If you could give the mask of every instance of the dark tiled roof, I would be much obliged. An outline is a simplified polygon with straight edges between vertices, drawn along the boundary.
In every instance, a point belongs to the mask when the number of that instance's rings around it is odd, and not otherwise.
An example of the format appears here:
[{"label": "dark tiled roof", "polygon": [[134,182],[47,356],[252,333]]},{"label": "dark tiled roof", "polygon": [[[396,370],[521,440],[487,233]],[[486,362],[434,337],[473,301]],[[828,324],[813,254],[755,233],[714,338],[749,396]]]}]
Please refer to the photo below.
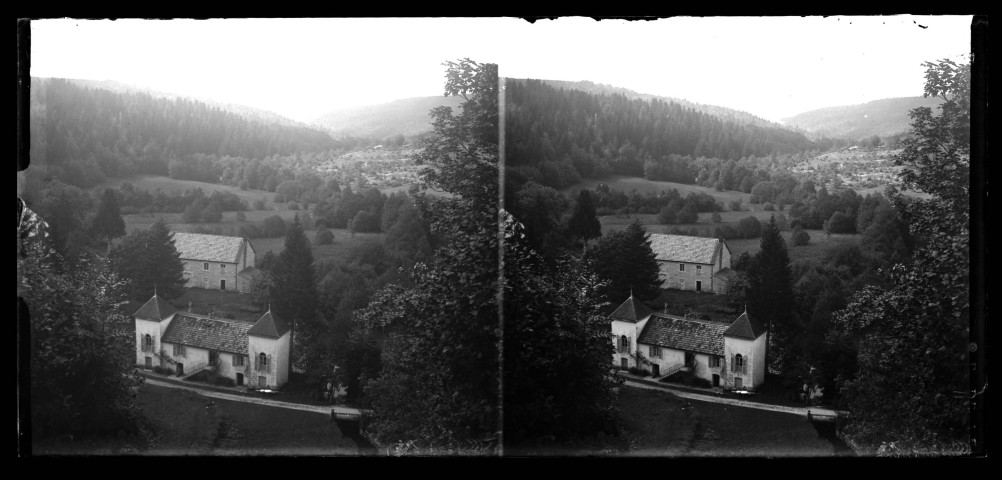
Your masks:
[{"label": "dark tiled roof", "polygon": [[651,247],[659,261],[665,261],[706,264],[714,264],[722,246],[721,239],[691,236],[658,234],[650,234]]},{"label": "dark tiled roof", "polygon": [[630,322],[634,323],[641,320],[654,312],[648,307],[644,303],[637,301],[632,295],[610,315],[610,319]]},{"label": "dark tiled roof", "polygon": [[178,313],[170,323],[163,336],[162,341],[172,343],[207,349],[246,355],[248,354],[248,342],[247,335],[252,326],[250,323],[218,318],[211,318],[201,315],[186,313]]},{"label": "dark tiled roof", "polygon": [[282,320],[278,317],[273,315],[270,310],[259,319],[247,333],[251,335],[273,338],[279,338],[290,330],[289,326]]},{"label": "dark tiled roof", "polygon": [[174,232],[173,238],[181,259],[190,260],[229,263],[238,263],[242,250],[246,248],[244,239],[240,237],[235,237],[178,232]]},{"label": "dark tiled roof", "polygon": [[767,329],[759,322],[750,316],[745,311],[724,333],[724,335],[748,339],[754,339],[766,332]]},{"label": "dark tiled roof", "polygon": [[724,344],[723,333],[729,326],[709,321],[682,318],[659,313],[654,313],[647,322],[639,337],[637,342],[654,345],[686,351],[722,356],[724,355]]},{"label": "dark tiled roof", "polygon": [[177,311],[174,307],[164,300],[156,295],[154,295],[151,299],[144,304],[134,315],[136,317],[156,320],[161,321]]}]

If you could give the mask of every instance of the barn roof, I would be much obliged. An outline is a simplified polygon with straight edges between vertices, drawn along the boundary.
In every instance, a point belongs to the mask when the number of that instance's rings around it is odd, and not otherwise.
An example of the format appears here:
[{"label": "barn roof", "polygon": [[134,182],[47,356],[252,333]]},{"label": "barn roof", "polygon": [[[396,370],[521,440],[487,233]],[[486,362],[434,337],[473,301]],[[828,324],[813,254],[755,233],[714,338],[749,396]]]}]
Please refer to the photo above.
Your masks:
[{"label": "barn roof", "polygon": [[724,332],[724,335],[748,339],[754,339],[765,333],[767,329],[759,322],[745,312]]},{"label": "barn roof", "polygon": [[636,300],[632,295],[610,315],[610,319],[630,322],[635,323],[650,315],[654,311],[643,303]]},{"label": "barn roof", "polygon": [[655,254],[658,261],[666,261],[705,264],[714,264],[721,250],[725,244],[721,239],[691,236],[660,234],[650,234],[651,247]]},{"label": "barn roof", "polygon": [[683,318],[660,313],[653,313],[640,334],[637,342],[680,350],[719,356],[724,356],[724,343],[723,334],[729,325],[701,320]]},{"label": "barn roof", "polygon": [[271,338],[279,338],[290,330],[289,326],[279,317],[273,315],[269,309],[253,326],[246,334]]},{"label": "barn roof", "polygon": [[248,345],[247,336],[252,324],[235,320],[219,318],[211,318],[207,316],[189,313],[180,313],[171,321],[163,335],[162,341],[177,344],[244,355],[248,355]]},{"label": "barn roof", "polygon": [[737,276],[737,272],[729,268],[726,267],[716,272],[713,276],[727,280],[733,278]]},{"label": "barn roof", "polygon": [[161,298],[158,295],[154,294],[154,296],[149,300],[138,310],[134,314],[135,317],[155,320],[160,321],[165,319],[177,311],[172,305]]},{"label": "barn roof", "polygon": [[237,263],[242,253],[246,243],[242,237],[235,237],[181,232],[174,232],[173,238],[181,259],[190,260],[229,263]]}]

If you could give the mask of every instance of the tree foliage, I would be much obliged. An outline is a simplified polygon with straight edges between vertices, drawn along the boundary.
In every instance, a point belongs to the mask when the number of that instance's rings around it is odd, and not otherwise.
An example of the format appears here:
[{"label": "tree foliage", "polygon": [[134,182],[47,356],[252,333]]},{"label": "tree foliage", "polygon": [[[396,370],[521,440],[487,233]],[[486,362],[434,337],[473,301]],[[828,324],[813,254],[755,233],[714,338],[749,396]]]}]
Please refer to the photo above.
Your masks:
[{"label": "tree foliage", "polygon": [[290,324],[290,357],[294,365],[302,367],[318,357],[310,354],[320,355],[316,347],[316,342],[321,333],[322,325],[317,319],[318,296],[316,289],[313,260],[311,245],[301,227],[298,215],[296,215],[286,231],[284,247],[271,270],[271,283],[269,293],[272,312]]},{"label": "tree foliage", "polygon": [[659,278],[659,270],[655,255],[652,249],[649,237],[638,221],[634,221],[624,229],[601,237],[596,246],[588,251],[587,258],[591,261],[594,270],[602,280],[609,283],[601,290],[604,300],[616,306],[631,295],[642,300],[652,300],[660,294],[661,282]]},{"label": "tree foliage", "polygon": [[447,63],[445,94],[462,96],[465,100],[456,116],[448,106],[431,110],[435,135],[423,141],[416,160],[427,167],[420,172],[424,187],[450,192],[452,197],[434,199],[417,192],[415,199],[422,216],[428,220],[432,232],[443,240],[428,263],[418,263],[410,270],[409,286],[389,285],[377,292],[366,308],[356,312],[356,320],[363,331],[373,332],[382,338],[382,367],[378,377],[365,383],[365,394],[376,414],[367,429],[385,442],[412,442],[426,448],[457,448],[471,441],[496,447],[500,432],[499,391],[498,257],[498,155],[497,66],[467,59]]},{"label": "tree foliage", "polygon": [[116,238],[125,235],[125,225],[121,215],[118,201],[114,191],[110,189],[105,189],[96,215],[93,219],[91,225],[93,231],[98,234],[103,236],[110,242],[112,238]]},{"label": "tree foliage", "polygon": [[131,320],[117,308],[124,299],[123,283],[104,260],[87,255],[71,268],[51,246],[46,226],[29,210],[24,209],[18,231],[18,294],[28,307],[30,350],[31,420],[32,433],[36,439],[65,434],[81,436],[134,431],[138,426],[139,413],[135,405],[133,389],[141,385],[142,379],[134,370],[135,337]]},{"label": "tree foliage", "polygon": [[931,194],[931,198],[908,201],[897,195],[893,199],[912,235],[921,240],[910,261],[889,268],[889,287],[869,287],[856,294],[847,308],[837,314],[833,339],[856,347],[859,363],[858,375],[843,382],[841,390],[854,417],[846,432],[855,442],[878,453],[919,455],[948,452],[958,453],[969,449],[970,417],[968,327],[970,313],[969,242],[970,66],[944,60],[927,64],[925,95],[944,99],[938,116],[925,106],[912,111],[912,136],[902,141],[904,147],[894,163],[909,167],[900,174],[906,187]]},{"label": "tree foliage", "polygon": [[509,216],[505,225],[504,318],[504,430],[506,445],[553,436],[559,440],[590,435],[602,431],[614,434],[616,415],[614,387],[617,381],[609,373],[609,360],[612,350],[609,334],[609,323],[602,311],[601,280],[580,260],[564,258],[547,261],[528,248],[521,234],[521,227]]},{"label": "tree foliage", "polygon": [[586,241],[599,237],[601,234],[601,225],[596,216],[595,206],[589,190],[583,188],[579,193],[569,223],[569,231],[575,238]]},{"label": "tree foliage", "polygon": [[760,250],[754,257],[748,270],[748,287],[746,296],[748,313],[763,322],[769,330],[769,345],[767,345],[767,361],[782,370],[785,365],[792,364],[792,357],[796,354],[794,343],[803,328],[795,314],[793,306],[793,292],[789,258],[785,243],[776,225],[775,217],[771,217],[770,221],[764,229],[760,242]]},{"label": "tree foliage", "polygon": [[149,229],[136,231],[124,237],[122,241],[110,251],[110,262],[116,272],[126,283],[126,290],[130,298],[137,300],[146,300],[155,292],[167,298],[175,298],[180,295],[185,284],[184,269],[179,253],[174,245],[173,234],[159,218]]}]

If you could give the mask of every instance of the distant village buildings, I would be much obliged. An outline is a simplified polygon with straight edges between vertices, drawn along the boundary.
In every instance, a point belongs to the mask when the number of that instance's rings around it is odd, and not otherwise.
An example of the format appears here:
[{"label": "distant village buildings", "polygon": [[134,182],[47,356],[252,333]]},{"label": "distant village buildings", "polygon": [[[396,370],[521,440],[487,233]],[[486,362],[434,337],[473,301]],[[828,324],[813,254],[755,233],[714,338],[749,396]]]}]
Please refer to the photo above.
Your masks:
[{"label": "distant village buildings", "polygon": [[184,269],[185,286],[209,289],[238,291],[245,293],[252,291],[254,281],[260,273],[255,267],[255,250],[246,238],[179,232],[173,232],[175,246],[179,253]]},{"label": "distant village buildings", "polygon": [[731,268],[731,252],[724,239],[680,235],[650,234],[651,247],[655,254],[659,267],[659,275],[663,288],[720,294],[726,292],[731,281],[736,275]]}]

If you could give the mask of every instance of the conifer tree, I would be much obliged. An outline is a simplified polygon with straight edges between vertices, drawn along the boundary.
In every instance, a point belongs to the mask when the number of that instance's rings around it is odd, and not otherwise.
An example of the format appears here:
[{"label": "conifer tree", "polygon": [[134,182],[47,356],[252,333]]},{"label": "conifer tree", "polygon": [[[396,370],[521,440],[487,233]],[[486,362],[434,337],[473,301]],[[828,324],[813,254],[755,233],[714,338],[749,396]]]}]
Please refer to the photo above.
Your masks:
[{"label": "conifer tree", "polygon": [[631,295],[642,300],[653,300],[660,294],[659,268],[648,235],[638,221],[634,221],[623,230],[602,237],[594,248],[588,252],[588,258],[592,261],[595,272],[608,283],[604,291],[605,300],[616,306]]},{"label": "conifer tree", "polygon": [[789,355],[794,354],[793,343],[802,329],[794,314],[793,292],[789,257],[785,243],[779,231],[773,216],[765,227],[760,242],[760,250],[755,256],[748,271],[747,309],[749,314],[765,323],[769,331],[766,349],[766,361],[782,366]]},{"label": "conifer tree", "polygon": [[569,224],[569,231],[575,237],[585,242],[601,235],[601,225],[596,217],[595,206],[588,189],[582,189],[579,193]]},{"label": "conifer tree", "polygon": [[[319,337],[317,317],[318,297],[314,280],[315,274],[311,245],[300,224],[299,216],[296,215],[286,231],[284,247],[271,271],[271,284],[269,290],[272,312],[290,324],[290,358],[294,365],[301,367],[308,359],[304,357],[308,352],[298,352],[298,348],[308,344]],[[303,338],[297,339],[297,334]]]},{"label": "conifer tree", "polygon": [[129,295],[134,299],[140,300],[149,298],[156,291],[160,295],[167,298],[174,298],[180,295],[185,284],[184,269],[179,253],[174,245],[173,234],[162,221],[158,220],[149,229],[138,231],[126,236],[121,243],[112,249],[110,257],[115,270],[127,283]]},{"label": "conifer tree", "polygon": [[107,238],[110,244],[111,239],[125,235],[125,225],[121,215],[118,201],[113,189],[105,189],[97,213],[92,222],[92,228],[95,233],[102,235]]}]

